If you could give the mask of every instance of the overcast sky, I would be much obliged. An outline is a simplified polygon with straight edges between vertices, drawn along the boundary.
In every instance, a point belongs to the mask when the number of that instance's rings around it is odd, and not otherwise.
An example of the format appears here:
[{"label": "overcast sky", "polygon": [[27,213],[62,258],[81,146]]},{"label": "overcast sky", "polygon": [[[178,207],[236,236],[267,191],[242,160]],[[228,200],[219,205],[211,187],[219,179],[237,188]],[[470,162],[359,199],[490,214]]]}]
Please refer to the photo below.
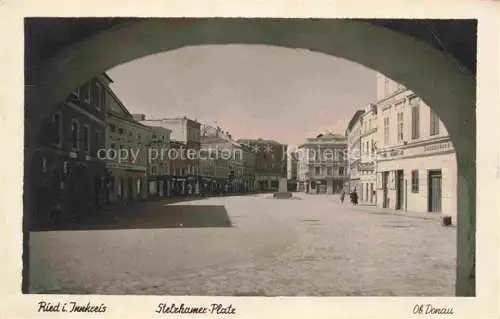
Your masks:
[{"label": "overcast sky", "polygon": [[352,62],[327,55],[304,50],[252,45],[216,45],[187,47],[161,54],[153,55],[124,64],[107,71],[114,82],[111,86],[117,95],[132,113],[144,113],[149,118],[186,116],[208,124],[216,123],[237,138],[255,138],[274,139],[293,147],[303,142],[306,137],[312,137],[326,130],[342,135],[353,112],[376,100],[376,85],[375,72]]}]

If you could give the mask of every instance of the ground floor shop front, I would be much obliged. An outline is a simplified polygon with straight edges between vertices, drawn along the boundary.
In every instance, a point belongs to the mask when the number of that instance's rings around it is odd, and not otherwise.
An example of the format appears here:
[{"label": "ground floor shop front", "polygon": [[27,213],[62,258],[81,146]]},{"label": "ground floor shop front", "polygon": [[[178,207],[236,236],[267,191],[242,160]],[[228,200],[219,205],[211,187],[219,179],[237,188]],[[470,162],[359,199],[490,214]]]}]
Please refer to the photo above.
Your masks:
[{"label": "ground floor shop front", "polygon": [[76,154],[60,152],[49,150],[41,150],[35,154],[30,173],[29,184],[24,187],[30,187],[34,197],[30,207],[26,207],[25,213],[30,214],[35,224],[49,224],[74,218],[87,214],[100,207],[106,203],[107,189],[107,171],[103,162]]},{"label": "ground floor shop front", "polygon": [[158,196],[164,197],[169,196],[211,195],[250,192],[254,190],[253,184],[253,180],[234,179],[209,177],[205,176],[176,176],[164,175],[162,176],[150,176],[148,183],[148,195],[153,197]]},{"label": "ground floor shop front", "polygon": [[323,179],[311,179],[298,182],[298,190],[302,192],[316,194],[314,193],[321,194],[331,194],[340,193],[344,187],[345,181],[344,179],[336,178],[327,178]]},{"label": "ground floor shop front", "polygon": [[441,214],[447,216],[451,216],[454,224],[456,221],[456,195],[457,173],[455,156],[453,152],[428,156],[424,156],[409,158],[400,158],[396,160],[391,160],[379,161],[377,165],[376,186],[376,202],[378,207],[413,212],[424,212],[434,214]]},{"label": "ground floor shop front", "polygon": [[108,165],[108,172],[109,176],[108,185],[108,202],[113,203],[122,202],[126,203],[127,202],[141,201],[147,199],[147,181],[145,169],[126,167],[117,167],[112,165]]}]

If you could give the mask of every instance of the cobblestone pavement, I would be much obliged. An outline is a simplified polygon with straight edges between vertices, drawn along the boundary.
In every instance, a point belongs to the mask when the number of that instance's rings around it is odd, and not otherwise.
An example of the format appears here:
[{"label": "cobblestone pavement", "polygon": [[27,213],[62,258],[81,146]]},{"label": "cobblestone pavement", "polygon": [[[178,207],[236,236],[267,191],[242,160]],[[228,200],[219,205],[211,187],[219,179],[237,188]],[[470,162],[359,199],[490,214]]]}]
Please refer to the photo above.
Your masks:
[{"label": "cobblestone pavement", "polygon": [[311,195],[299,194],[300,199],[292,200],[271,199],[269,195],[260,195],[222,198],[218,197],[183,203],[194,205],[224,205],[234,227],[216,228],[177,228],[36,232],[31,234],[31,283],[33,292],[60,293],[194,295],[328,296],[454,296],[456,256],[456,228],[443,228],[437,221],[390,215],[380,215],[352,209],[348,204],[341,204],[336,195]]}]

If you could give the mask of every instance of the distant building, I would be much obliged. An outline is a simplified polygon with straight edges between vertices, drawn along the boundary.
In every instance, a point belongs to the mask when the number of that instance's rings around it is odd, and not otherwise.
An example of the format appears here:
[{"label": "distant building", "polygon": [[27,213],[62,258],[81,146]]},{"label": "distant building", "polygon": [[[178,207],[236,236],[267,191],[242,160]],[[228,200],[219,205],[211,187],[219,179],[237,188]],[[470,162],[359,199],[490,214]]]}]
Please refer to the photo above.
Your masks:
[{"label": "distant building", "polygon": [[254,189],[261,191],[276,191],[279,187],[279,179],[287,177],[287,145],[273,140],[257,139],[241,139],[236,142],[251,150],[255,153],[255,182]]},{"label": "distant building", "polygon": [[200,164],[201,170],[201,175],[215,180],[217,190],[222,187],[230,192],[244,192],[253,191],[254,174],[255,166],[255,154],[247,147],[233,140],[232,135],[224,131],[219,126],[202,125],[201,150],[201,160]]},{"label": "distant building", "polygon": [[345,135],[326,133],[328,134],[320,134],[314,138],[308,138],[305,143],[299,146],[299,163],[298,167],[299,191],[311,193],[337,193],[342,190],[347,179],[347,159],[345,155],[347,147],[347,141]]},{"label": "distant building", "polygon": [[368,205],[376,205],[376,171],[377,163],[376,159],[377,137],[377,127],[378,115],[377,105],[371,104],[365,108],[365,111],[361,117],[361,133],[360,137],[361,153],[360,160],[358,164],[358,171],[360,175],[360,184],[358,184],[358,194],[360,203]]},{"label": "distant building", "polygon": [[152,196],[170,196],[172,187],[171,182],[171,175],[169,163],[170,139],[171,130],[163,127],[149,126],[152,131],[152,136],[148,148],[148,170],[149,168],[148,177],[148,194]]},{"label": "distant building", "polygon": [[377,74],[377,89],[379,99],[377,103],[378,113],[376,121],[378,129],[376,135],[377,169],[376,189],[378,206],[397,210],[434,213],[452,216],[452,220],[456,223],[456,197],[457,171],[455,153],[453,145],[445,127],[436,114],[414,93],[381,74]]},{"label": "distant building", "polygon": [[348,181],[347,186],[349,193],[355,190],[358,191],[361,189],[361,177],[360,173],[359,168],[361,161],[361,140],[362,118],[365,111],[363,110],[357,110],[349,122],[347,128],[346,132],[347,142],[347,165],[348,163],[347,173]]},{"label": "distant building", "polygon": [[200,182],[199,178],[200,162],[198,154],[201,146],[201,123],[186,117],[176,118],[148,119],[142,116],[140,123],[149,126],[162,127],[171,130],[170,141],[171,139],[170,147],[172,150],[171,154],[178,154],[174,157],[169,157],[169,165],[172,176],[172,190],[175,195],[182,195],[199,194]]}]

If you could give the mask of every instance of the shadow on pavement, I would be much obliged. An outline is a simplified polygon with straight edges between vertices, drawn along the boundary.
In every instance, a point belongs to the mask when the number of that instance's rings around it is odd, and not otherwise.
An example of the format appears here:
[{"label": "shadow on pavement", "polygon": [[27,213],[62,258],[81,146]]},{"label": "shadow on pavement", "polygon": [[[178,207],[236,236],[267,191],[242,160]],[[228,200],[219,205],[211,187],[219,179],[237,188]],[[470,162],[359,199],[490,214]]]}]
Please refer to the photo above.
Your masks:
[{"label": "shadow on pavement", "polygon": [[232,227],[231,221],[224,206],[218,205],[167,205],[163,202],[151,202],[118,211],[107,212],[103,211],[96,214],[68,223],[46,226],[38,226],[31,231],[59,231],[82,230],[103,230],[126,229],[144,229],[167,228],[184,228],[207,227]]}]

